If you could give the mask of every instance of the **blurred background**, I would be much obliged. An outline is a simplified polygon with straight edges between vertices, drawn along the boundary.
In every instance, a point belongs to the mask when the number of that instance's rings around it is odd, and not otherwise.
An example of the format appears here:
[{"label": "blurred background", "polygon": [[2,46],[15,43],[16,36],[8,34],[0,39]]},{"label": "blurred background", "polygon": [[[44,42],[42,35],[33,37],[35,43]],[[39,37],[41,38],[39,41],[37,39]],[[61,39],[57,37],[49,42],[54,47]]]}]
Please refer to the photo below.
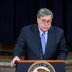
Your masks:
[{"label": "blurred background", "polygon": [[72,55],[72,0],[0,0],[0,59],[12,59],[12,52],[16,42],[18,36],[20,32],[22,27],[28,25],[37,23],[36,18],[37,11],[41,8],[47,8],[51,10],[54,14],[53,24],[52,22],[52,24],[57,26],[63,29],[65,33],[66,43],[67,41],[67,47],[69,52],[68,53],[68,59],[70,59],[71,61]]}]

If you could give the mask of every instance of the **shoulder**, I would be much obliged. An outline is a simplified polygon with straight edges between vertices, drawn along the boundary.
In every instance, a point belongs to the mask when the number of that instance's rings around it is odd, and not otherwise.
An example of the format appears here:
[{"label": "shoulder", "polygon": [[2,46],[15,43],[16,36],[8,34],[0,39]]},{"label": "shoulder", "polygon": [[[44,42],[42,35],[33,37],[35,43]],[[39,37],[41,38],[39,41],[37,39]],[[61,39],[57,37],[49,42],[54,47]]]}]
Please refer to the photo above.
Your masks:
[{"label": "shoulder", "polygon": [[24,33],[30,33],[35,30],[36,27],[37,29],[37,24],[31,24],[33,25],[29,25],[22,27],[21,32]]},{"label": "shoulder", "polygon": [[59,32],[63,32],[65,31],[61,28],[56,26],[52,26],[51,29],[53,31],[58,32],[61,33]]},{"label": "shoulder", "polygon": [[57,38],[64,37],[64,30],[63,29],[56,26],[52,26],[50,30],[49,29],[49,34],[51,34]]},{"label": "shoulder", "polygon": [[37,24],[33,24],[29,25],[22,27],[22,30],[30,30],[32,28],[37,26]]}]

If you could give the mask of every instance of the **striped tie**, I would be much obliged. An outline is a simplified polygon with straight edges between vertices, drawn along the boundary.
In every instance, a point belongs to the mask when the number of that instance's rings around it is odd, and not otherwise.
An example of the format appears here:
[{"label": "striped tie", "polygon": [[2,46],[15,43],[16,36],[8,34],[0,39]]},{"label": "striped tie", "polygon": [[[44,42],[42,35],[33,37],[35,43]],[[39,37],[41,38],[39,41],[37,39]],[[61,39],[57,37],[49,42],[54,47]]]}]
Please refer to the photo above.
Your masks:
[{"label": "striped tie", "polygon": [[43,55],[45,52],[45,33],[46,32],[42,33],[41,37],[41,41],[42,45]]}]

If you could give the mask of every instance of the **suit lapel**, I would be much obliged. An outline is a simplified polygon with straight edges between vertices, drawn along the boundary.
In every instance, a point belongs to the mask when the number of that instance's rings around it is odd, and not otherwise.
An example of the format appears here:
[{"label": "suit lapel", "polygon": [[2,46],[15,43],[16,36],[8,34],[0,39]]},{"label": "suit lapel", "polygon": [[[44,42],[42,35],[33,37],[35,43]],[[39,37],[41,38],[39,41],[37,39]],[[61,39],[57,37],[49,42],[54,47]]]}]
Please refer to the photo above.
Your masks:
[{"label": "suit lapel", "polygon": [[41,42],[39,33],[38,26],[36,24],[33,28],[32,26],[33,31],[32,29],[34,35],[35,41],[35,48],[32,49],[33,51],[37,56],[38,57],[40,58],[41,57],[40,54],[41,56],[41,51],[42,47],[41,46]]},{"label": "suit lapel", "polygon": [[52,31],[52,26],[48,32],[48,36],[47,43],[45,51],[45,58],[47,54],[48,57],[49,56],[51,51],[51,43],[53,38]]}]

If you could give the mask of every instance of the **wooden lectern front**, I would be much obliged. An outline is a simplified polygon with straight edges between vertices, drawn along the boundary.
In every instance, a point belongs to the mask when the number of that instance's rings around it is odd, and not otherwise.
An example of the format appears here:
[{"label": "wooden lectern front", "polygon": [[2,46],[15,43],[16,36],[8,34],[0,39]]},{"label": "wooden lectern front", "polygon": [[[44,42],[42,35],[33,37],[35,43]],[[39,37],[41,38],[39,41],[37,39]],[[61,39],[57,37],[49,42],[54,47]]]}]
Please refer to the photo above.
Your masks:
[{"label": "wooden lectern front", "polygon": [[65,69],[65,64],[64,60],[21,60],[17,62],[16,68],[16,72],[66,72]]}]

